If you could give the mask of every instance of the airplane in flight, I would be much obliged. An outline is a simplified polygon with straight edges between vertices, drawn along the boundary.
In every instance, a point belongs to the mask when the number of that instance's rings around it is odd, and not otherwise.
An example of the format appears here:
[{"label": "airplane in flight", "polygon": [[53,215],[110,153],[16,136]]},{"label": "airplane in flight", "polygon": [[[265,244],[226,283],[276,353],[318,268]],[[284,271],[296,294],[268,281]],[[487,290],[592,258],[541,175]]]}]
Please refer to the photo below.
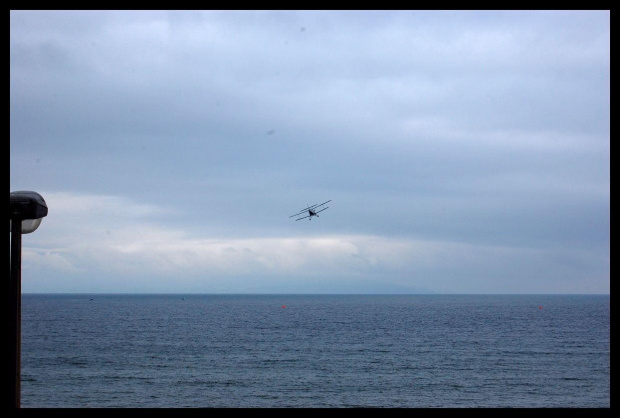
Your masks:
[{"label": "airplane in flight", "polygon": [[316,209],[322,206],[331,201],[332,200],[328,200],[328,201],[321,204],[316,204],[308,207],[302,210],[298,213],[290,216],[288,217],[290,218],[301,215],[307,213],[309,213],[305,216],[301,217],[297,219],[294,219],[297,221],[302,219],[309,218],[310,221],[313,216],[319,217],[318,213],[323,211],[329,208],[330,207],[326,207],[322,209],[318,210]]}]

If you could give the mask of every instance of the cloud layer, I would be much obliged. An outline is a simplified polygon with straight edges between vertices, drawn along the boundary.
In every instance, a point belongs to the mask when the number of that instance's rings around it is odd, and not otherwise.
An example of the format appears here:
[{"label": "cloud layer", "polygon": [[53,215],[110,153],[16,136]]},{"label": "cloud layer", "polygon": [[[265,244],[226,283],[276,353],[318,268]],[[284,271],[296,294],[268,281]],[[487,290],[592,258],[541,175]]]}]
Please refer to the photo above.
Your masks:
[{"label": "cloud layer", "polygon": [[[600,257],[595,251],[585,251],[477,245],[446,241],[414,240],[395,237],[359,235],[333,235],[232,239],[195,238],[184,232],[159,225],[155,220],[169,211],[107,196],[81,196],[50,192],[45,194],[49,206],[54,208],[54,216],[45,220],[38,232],[35,246],[27,235],[23,256],[25,266],[24,291],[67,292],[71,290],[109,292],[119,291],[119,285],[129,279],[121,288],[135,291],[184,292],[245,292],[278,293],[278,289],[293,293],[296,288],[313,289],[315,293],[335,291],[351,293],[379,292],[384,293],[432,293],[436,292],[461,293],[511,293],[515,292],[548,293],[554,288],[552,279],[560,274],[563,288],[569,293],[588,291],[592,293],[605,292],[607,283],[605,266],[609,264],[609,255]],[[75,214],[74,207],[90,208],[95,216]],[[331,282],[343,281],[353,286],[343,288]],[[590,275],[584,278],[579,271],[588,271]]]}]

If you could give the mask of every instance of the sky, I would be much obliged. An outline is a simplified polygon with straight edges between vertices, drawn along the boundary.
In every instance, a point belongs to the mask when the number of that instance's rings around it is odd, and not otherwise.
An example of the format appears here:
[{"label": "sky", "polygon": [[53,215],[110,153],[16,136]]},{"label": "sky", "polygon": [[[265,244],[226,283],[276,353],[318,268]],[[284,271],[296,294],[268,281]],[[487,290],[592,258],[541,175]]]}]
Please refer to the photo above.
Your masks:
[{"label": "sky", "polygon": [[[189,293],[610,294],[610,11],[573,11],[49,11],[10,11],[10,191],[37,191],[50,209],[36,232],[22,236],[22,291],[26,293]],[[318,218],[296,221],[289,215],[331,199]]]}]

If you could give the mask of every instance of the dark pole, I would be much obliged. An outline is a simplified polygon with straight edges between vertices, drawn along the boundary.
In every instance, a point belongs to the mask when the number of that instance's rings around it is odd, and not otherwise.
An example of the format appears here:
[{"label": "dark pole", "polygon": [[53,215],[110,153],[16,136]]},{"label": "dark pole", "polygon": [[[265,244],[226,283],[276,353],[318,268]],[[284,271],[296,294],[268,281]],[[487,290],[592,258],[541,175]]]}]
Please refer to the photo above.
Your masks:
[{"label": "dark pole", "polygon": [[[8,394],[10,403],[15,409],[20,408],[21,386],[21,267],[22,233],[30,233],[36,230],[40,223],[40,219],[47,216],[48,210],[47,205],[41,195],[32,191],[18,191],[10,193],[11,246],[11,260],[8,298],[9,320],[9,336],[10,355],[8,377],[10,390]],[[23,220],[31,221],[24,225]]]},{"label": "dark pole", "polygon": [[11,403],[14,408],[20,408],[21,365],[21,250],[22,234],[21,230],[22,220],[13,218],[11,230],[11,274],[9,288],[9,333],[11,353],[10,364],[10,383],[11,391],[9,395],[12,398]]}]

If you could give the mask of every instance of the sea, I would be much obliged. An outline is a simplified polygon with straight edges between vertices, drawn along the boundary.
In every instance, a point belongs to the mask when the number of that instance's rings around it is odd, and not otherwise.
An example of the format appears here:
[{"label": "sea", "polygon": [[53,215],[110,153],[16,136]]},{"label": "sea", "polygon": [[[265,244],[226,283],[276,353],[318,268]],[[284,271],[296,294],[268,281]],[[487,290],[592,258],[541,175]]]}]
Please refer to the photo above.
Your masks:
[{"label": "sea", "polygon": [[610,408],[610,295],[353,295],[79,294],[23,294],[22,299],[21,408]]}]

